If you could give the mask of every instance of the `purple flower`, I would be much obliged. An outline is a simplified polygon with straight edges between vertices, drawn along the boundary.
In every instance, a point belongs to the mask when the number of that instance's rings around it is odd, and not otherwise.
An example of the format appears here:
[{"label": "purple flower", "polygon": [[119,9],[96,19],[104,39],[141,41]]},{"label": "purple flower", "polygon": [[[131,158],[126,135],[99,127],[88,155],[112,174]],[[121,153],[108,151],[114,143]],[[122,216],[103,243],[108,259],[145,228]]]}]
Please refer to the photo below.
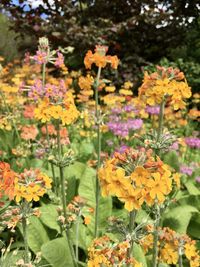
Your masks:
[{"label": "purple flower", "polygon": [[183,174],[187,174],[185,175],[191,176],[193,172],[193,168],[189,167],[185,165],[181,165],[183,166],[180,166],[180,172]]},{"label": "purple flower", "polygon": [[152,115],[158,115],[160,111],[160,107],[158,106],[147,106],[146,108],[146,112]]},{"label": "purple flower", "polygon": [[192,148],[200,148],[200,138],[194,137],[189,137],[185,138],[185,141],[188,146]]}]

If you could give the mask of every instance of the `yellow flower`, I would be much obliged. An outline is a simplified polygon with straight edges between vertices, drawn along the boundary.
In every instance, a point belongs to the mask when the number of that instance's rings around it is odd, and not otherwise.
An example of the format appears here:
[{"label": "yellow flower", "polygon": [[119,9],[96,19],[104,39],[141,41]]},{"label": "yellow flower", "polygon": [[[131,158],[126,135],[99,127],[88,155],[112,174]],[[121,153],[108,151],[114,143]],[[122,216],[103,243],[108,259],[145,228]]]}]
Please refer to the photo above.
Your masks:
[{"label": "yellow flower", "polygon": [[169,264],[177,264],[178,260],[178,254],[177,247],[176,247],[172,244],[166,243],[168,244],[165,244],[163,249],[161,249],[160,254],[161,254],[160,256],[163,262]]}]

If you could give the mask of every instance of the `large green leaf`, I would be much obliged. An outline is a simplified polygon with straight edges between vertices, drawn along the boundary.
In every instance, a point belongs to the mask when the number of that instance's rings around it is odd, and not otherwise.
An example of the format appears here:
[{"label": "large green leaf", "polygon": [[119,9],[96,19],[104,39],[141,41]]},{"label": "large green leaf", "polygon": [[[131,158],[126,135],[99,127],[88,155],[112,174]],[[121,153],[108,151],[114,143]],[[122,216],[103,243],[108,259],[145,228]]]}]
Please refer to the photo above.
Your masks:
[{"label": "large green leaf", "polygon": [[[95,194],[96,188],[96,172],[93,168],[87,167],[81,177],[78,191],[80,196],[84,198],[87,202],[87,205],[95,210],[96,206],[96,198]],[[108,197],[104,198],[100,196],[99,199],[99,221],[98,226],[99,224],[99,230],[102,231],[107,225],[107,219],[110,215],[111,217],[112,209],[112,201],[111,197]],[[92,216],[91,225],[90,223],[89,227],[93,232],[92,227],[94,230],[94,216]]]},{"label": "large green leaf", "polygon": [[33,216],[29,219],[30,224],[29,222],[27,233],[28,239],[28,244],[31,250],[35,253],[41,251],[41,246],[50,240],[45,229],[41,222],[37,217]]},{"label": "large green leaf", "polygon": [[197,213],[198,211],[199,210],[194,207],[189,205],[185,205],[181,206],[175,207],[169,210],[163,217],[163,226],[168,227],[180,233],[184,233],[183,234],[187,233],[187,229],[191,218],[193,213]]},{"label": "large green leaf", "polygon": [[73,266],[73,263],[69,248],[68,243],[65,237],[61,237],[48,242],[42,246],[41,250],[42,254],[43,257],[50,263],[52,267],[64,267],[69,266],[69,267]]},{"label": "large green leaf", "polygon": [[195,213],[191,220],[188,227],[188,234],[194,238],[199,239],[200,235],[200,213],[196,214]]},{"label": "large green leaf", "polygon": [[59,232],[60,230],[60,228],[57,222],[58,216],[57,210],[57,206],[52,204],[42,204],[42,207],[40,207],[41,214],[40,219],[45,225],[51,229],[53,229]]},{"label": "large green leaf", "polygon": [[200,195],[200,190],[199,189],[195,184],[193,180],[189,179],[189,181],[188,179],[186,183],[185,181],[185,185],[188,191],[191,195]]},{"label": "large green leaf", "polygon": [[82,163],[77,161],[73,164],[69,166],[64,169],[64,173],[66,178],[72,177],[76,177],[76,179],[80,179],[84,173],[86,168],[88,168],[86,164]]},{"label": "large green leaf", "polygon": [[135,243],[133,245],[133,255],[136,260],[141,263],[142,263],[142,265],[143,267],[147,267],[147,264],[145,256],[143,251],[140,245],[139,245]]},{"label": "large green leaf", "polygon": [[188,196],[184,196],[178,199],[178,203],[180,203],[182,205],[190,205],[196,207],[198,209],[200,209],[200,195],[186,195]]}]

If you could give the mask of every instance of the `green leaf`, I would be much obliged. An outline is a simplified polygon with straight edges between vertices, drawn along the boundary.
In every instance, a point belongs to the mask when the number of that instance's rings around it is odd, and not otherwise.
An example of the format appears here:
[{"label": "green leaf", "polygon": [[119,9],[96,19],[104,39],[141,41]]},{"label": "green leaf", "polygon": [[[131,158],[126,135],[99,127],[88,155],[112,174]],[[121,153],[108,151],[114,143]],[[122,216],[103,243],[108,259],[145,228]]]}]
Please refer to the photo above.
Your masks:
[{"label": "green leaf", "polygon": [[180,233],[184,233],[183,234],[187,233],[187,229],[191,218],[193,213],[199,212],[198,211],[195,207],[188,205],[183,205],[185,206],[181,206],[175,207],[170,210],[163,216],[163,226],[168,227]]},{"label": "green leaf", "polygon": [[164,158],[164,162],[172,167],[177,171],[179,171],[180,167],[179,158],[176,152],[175,151],[171,151],[165,155]]},{"label": "green leaf", "polygon": [[43,257],[50,263],[52,267],[60,267],[73,266],[73,263],[69,248],[68,243],[65,237],[61,237],[48,242],[42,246],[41,250],[42,254]]},{"label": "green leaf", "polygon": [[[94,209],[95,211],[96,205],[96,199],[95,195],[96,187],[96,172],[93,168],[87,167],[84,172],[80,180],[79,189],[78,188],[79,195],[85,199],[88,206]],[[110,215],[111,217],[112,209],[112,201],[111,197],[108,197],[104,198],[100,196],[99,199],[99,231],[103,231],[107,225],[107,219]],[[87,226],[93,231],[92,228],[94,229],[94,216],[92,216],[91,224]],[[88,216],[88,212],[86,215]],[[83,213],[84,215],[84,210]]]},{"label": "green leaf", "polygon": [[84,173],[86,168],[87,168],[87,165],[83,163],[79,162],[75,162],[75,163],[69,166],[64,169],[64,173],[66,178],[73,177],[77,177],[75,178],[80,179]]},{"label": "green leaf", "polygon": [[145,256],[143,251],[140,245],[139,245],[135,243],[133,245],[133,255],[136,260],[141,263],[142,263],[142,265],[143,267],[147,267],[147,264]]},{"label": "green leaf", "polygon": [[199,239],[200,235],[200,213],[196,214],[195,213],[191,220],[188,227],[188,234],[194,238],[197,239]]},{"label": "green leaf", "polygon": [[57,222],[58,216],[57,210],[57,206],[56,206],[52,204],[46,204],[42,203],[42,207],[39,208],[41,212],[40,220],[41,220],[43,224],[45,224],[48,228],[56,230],[58,233],[60,230],[60,228]]},{"label": "green leaf", "polygon": [[198,209],[200,209],[200,195],[190,195],[188,196],[188,195],[181,198],[178,199],[178,203],[180,203],[182,205],[190,205],[196,207]]},{"label": "green leaf", "polygon": [[0,266],[3,267],[7,267],[16,266],[16,262],[20,259],[22,259],[24,256],[24,251],[14,250],[14,251],[7,253],[6,257],[5,258],[1,257],[0,260]]},{"label": "green leaf", "polygon": [[200,191],[196,185],[195,185],[193,180],[189,179],[185,184],[186,187],[188,191],[191,195],[200,195]]},{"label": "green leaf", "polygon": [[41,246],[50,240],[45,229],[41,222],[37,217],[33,216],[31,218],[30,216],[29,222],[30,222],[27,228],[28,244],[31,250],[35,253],[41,251]]}]

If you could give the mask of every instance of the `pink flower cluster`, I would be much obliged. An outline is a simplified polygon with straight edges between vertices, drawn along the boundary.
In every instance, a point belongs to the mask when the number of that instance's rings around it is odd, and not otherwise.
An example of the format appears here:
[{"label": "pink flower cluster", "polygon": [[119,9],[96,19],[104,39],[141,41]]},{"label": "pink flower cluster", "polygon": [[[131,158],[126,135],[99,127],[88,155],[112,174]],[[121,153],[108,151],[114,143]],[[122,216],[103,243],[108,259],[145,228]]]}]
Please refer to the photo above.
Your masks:
[{"label": "pink flower cluster", "polygon": [[34,83],[29,92],[28,91],[28,96],[34,100],[37,100],[43,98],[49,98],[52,102],[56,102],[64,97],[64,94],[65,96],[67,89],[64,80],[60,80],[59,84],[58,86],[53,84],[47,83],[43,89],[42,81],[38,79],[34,81]]}]

